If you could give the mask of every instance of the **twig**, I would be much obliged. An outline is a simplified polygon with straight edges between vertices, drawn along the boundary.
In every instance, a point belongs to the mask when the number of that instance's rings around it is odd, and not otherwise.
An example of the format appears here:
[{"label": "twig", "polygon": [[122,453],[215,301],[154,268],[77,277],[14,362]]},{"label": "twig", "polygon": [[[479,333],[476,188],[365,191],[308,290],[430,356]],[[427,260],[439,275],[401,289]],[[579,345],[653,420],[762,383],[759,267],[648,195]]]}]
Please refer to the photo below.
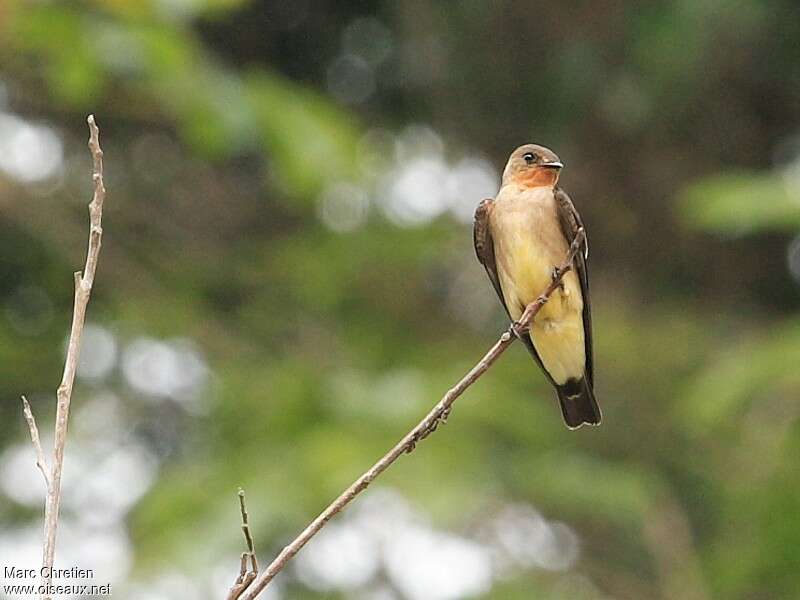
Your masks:
[{"label": "twig", "polygon": [[[241,527],[244,535],[248,551],[241,554],[240,561],[240,569],[239,574],[234,584],[229,591],[226,600],[238,600],[255,579],[258,573],[258,564],[254,547],[254,542],[249,527],[248,513],[247,513],[244,490],[240,488],[238,494],[239,498],[242,521]],[[248,571],[248,560],[250,564],[250,568]]]},{"label": "twig", "polygon": [[438,425],[445,422],[455,401],[490,367],[521,333],[527,330],[538,312],[560,285],[564,275],[572,269],[572,263],[585,239],[585,231],[580,227],[568,250],[565,260],[554,275],[553,280],[537,299],[528,306],[519,321],[510,326],[484,356],[455,386],[451,388],[426,416],[387,453],[338,497],[290,543],[279,554],[258,577],[242,600],[255,600],[272,580],[310,539],[334,516],[342,510],[377,477],[382,473],[402,455],[413,451],[417,443],[435,431]]},{"label": "twig", "polygon": [[36,463],[44,478],[46,487],[49,489],[50,485],[50,473],[41,444],[37,425],[30,406],[25,396],[22,396],[23,410],[24,416],[29,428],[31,439],[35,449],[37,461]]},{"label": "twig", "polygon": [[242,529],[246,542],[250,556],[252,570],[258,573],[258,564],[254,547],[254,541],[249,526],[249,521],[244,490],[240,489],[238,493],[240,504],[240,508],[242,519]]},{"label": "twig", "polygon": [[74,304],[71,328],[62,380],[57,390],[57,402],[52,469],[48,473],[34,418],[27,401],[23,397],[23,408],[37,454],[37,464],[44,474],[47,485],[47,496],[45,508],[44,543],[41,575],[44,591],[40,596],[45,600],[51,598],[48,589],[52,582],[51,572],[54,562],[55,546],[61,497],[61,481],[71,396],[79,357],[86,312],[94,280],[101,245],[102,231],[101,221],[105,192],[103,177],[103,154],[99,142],[99,130],[92,114],[87,119],[90,134],[88,144],[93,160],[93,198],[89,205],[90,227],[87,255],[83,272],[74,272]]}]

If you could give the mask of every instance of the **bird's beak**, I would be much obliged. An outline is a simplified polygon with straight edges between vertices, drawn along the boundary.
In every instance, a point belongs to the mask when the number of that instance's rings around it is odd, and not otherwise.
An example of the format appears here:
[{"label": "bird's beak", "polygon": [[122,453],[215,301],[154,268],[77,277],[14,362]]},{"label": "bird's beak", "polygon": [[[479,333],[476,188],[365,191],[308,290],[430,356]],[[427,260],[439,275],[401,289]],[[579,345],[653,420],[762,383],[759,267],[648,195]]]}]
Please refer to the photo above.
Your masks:
[{"label": "bird's beak", "polygon": [[559,169],[563,168],[564,164],[559,161],[553,161],[549,162],[541,163],[541,165],[539,166],[550,168],[554,168]]}]

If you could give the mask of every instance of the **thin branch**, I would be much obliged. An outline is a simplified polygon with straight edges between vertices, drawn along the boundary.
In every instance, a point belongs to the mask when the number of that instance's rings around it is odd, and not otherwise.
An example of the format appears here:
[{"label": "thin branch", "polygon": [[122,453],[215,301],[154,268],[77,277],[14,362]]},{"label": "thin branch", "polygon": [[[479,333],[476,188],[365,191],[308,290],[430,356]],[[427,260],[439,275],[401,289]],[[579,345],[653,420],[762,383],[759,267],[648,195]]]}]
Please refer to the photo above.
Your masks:
[{"label": "thin branch", "polygon": [[[99,131],[92,114],[87,119],[90,132],[88,144],[93,160],[93,198],[89,205],[90,227],[87,255],[83,275],[79,272],[74,273],[74,304],[72,322],[64,369],[61,382],[57,390],[57,402],[52,470],[49,474],[44,526],[45,538],[43,552],[42,581],[46,591],[52,581],[50,574],[54,563],[55,547],[61,497],[61,481],[71,396],[79,357],[86,312],[94,280],[101,245],[102,231],[101,225],[103,204],[105,199],[105,189],[103,179],[103,154],[99,142]],[[41,597],[46,600],[51,597],[45,590]]]},{"label": "thin branch", "polygon": [[[226,596],[226,600],[238,600],[255,579],[258,573],[258,564],[254,547],[254,542],[250,530],[244,490],[240,488],[238,493],[242,522],[241,526],[245,539],[248,551],[241,554],[240,561],[240,569],[238,577]],[[248,569],[248,561],[250,564],[250,569]]]},{"label": "thin branch", "polygon": [[519,321],[510,326],[477,364],[453,387],[443,397],[426,416],[387,453],[338,497],[289,544],[258,577],[248,591],[243,600],[255,600],[272,580],[313,536],[333,517],[343,509],[376,478],[405,453],[413,451],[417,443],[432,433],[440,423],[445,423],[453,404],[475,381],[482,376],[519,335],[528,330],[531,322],[561,283],[564,275],[572,269],[573,260],[585,240],[585,231],[581,227],[574,238],[563,263],[554,274],[553,280],[537,299],[528,306]]},{"label": "thin branch", "polygon": [[46,488],[50,489],[50,473],[40,440],[38,428],[30,406],[25,396],[21,396],[24,416],[29,428],[31,440],[34,446],[37,461],[36,464],[44,477]]},{"label": "thin branch", "polygon": [[239,600],[243,594],[256,577],[257,573],[248,570],[248,552],[242,552],[240,559],[240,569],[238,577],[226,596],[226,600]]},{"label": "thin branch", "polygon": [[240,504],[240,508],[242,519],[242,529],[246,542],[250,556],[252,570],[258,573],[258,564],[254,547],[254,541],[249,526],[249,521],[244,490],[240,489],[238,493]]}]

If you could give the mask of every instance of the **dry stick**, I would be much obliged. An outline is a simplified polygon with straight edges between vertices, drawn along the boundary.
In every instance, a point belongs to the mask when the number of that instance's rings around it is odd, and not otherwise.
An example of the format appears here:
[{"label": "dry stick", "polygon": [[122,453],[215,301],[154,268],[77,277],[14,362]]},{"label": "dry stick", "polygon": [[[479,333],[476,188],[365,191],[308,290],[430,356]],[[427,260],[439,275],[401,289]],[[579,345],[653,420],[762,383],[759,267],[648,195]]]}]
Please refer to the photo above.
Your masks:
[{"label": "dry stick", "polygon": [[[239,574],[233,585],[226,596],[226,600],[238,600],[255,579],[258,573],[258,564],[254,547],[254,542],[250,530],[244,490],[240,488],[238,493],[242,522],[241,526],[245,539],[248,551],[241,554],[240,561],[240,569]],[[248,559],[251,567],[248,570]]]},{"label": "dry stick", "polygon": [[240,504],[240,508],[242,519],[242,529],[246,542],[251,562],[251,568],[256,574],[258,571],[258,564],[254,546],[254,541],[249,526],[249,516],[246,507],[245,493],[243,489],[240,489],[238,493]]},{"label": "dry stick", "polygon": [[343,509],[377,477],[399,458],[403,454],[413,451],[417,443],[436,430],[438,425],[445,422],[456,399],[481,376],[518,337],[529,328],[530,323],[552,294],[560,285],[565,274],[572,269],[572,262],[585,239],[585,231],[581,227],[577,232],[568,251],[564,262],[553,275],[553,281],[534,302],[528,305],[520,320],[510,326],[484,356],[455,386],[451,388],[418,425],[407,434],[386,454],[348,488],[315,519],[306,528],[297,538],[284,548],[273,562],[259,576],[249,589],[243,600],[255,600],[271,581],[297,553],[329,520]]},{"label": "dry stick", "polygon": [[[83,275],[80,271],[73,273],[75,286],[73,316],[62,380],[57,390],[57,403],[52,470],[45,477],[47,488],[44,531],[45,535],[42,570],[42,581],[46,590],[52,582],[51,573],[54,562],[55,546],[61,496],[61,481],[71,397],[79,356],[86,311],[94,280],[100,250],[102,234],[101,220],[106,191],[103,180],[103,154],[99,142],[99,131],[92,114],[87,119],[90,132],[88,145],[93,159],[93,198],[89,205],[90,227],[87,255]],[[32,440],[37,451],[37,462],[44,473],[48,470],[39,463],[44,460],[34,418],[27,401],[23,398],[25,416],[29,426]],[[45,591],[41,598],[48,599],[51,595]]]},{"label": "dry stick", "polygon": [[23,413],[29,428],[32,442],[36,451],[37,463],[36,463],[44,478],[46,487],[49,489],[50,485],[50,475],[49,468],[47,464],[41,444],[37,425],[29,404],[25,396],[22,396],[23,409]]}]

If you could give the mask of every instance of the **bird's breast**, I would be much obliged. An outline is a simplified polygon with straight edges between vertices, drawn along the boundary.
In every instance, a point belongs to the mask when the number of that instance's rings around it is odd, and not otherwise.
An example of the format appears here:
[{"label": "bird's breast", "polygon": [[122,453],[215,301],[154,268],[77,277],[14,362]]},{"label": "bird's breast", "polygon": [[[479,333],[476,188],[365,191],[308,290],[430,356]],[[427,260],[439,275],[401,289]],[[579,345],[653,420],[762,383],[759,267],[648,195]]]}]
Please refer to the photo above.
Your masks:
[{"label": "bird's breast", "polygon": [[[538,297],[552,281],[553,268],[562,263],[569,248],[559,225],[554,194],[551,188],[539,188],[527,189],[516,187],[509,189],[505,187],[497,197],[490,217],[498,274],[509,311],[514,319],[519,318],[524,307]],[[564,291],[557,291],[537,316],[537,320],[544,324],[549,320],[559,320],[566,314],[582,310],[582,301],[579,283],[574,273],[570,271],[564,278]]]}]

